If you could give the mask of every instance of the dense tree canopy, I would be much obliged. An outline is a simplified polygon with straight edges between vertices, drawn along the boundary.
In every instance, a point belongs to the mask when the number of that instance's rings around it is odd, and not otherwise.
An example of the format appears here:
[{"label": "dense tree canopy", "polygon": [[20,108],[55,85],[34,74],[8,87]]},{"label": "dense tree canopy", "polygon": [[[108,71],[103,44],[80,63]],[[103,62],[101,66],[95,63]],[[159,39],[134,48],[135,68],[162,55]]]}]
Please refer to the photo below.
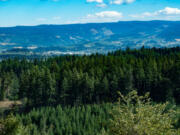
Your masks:
[{"label": "dense tree canopy", "polygon": [[27,105],[32,106],[41,106],[61,104],[64,105],[73,105],[116,101],[117,97],[117,91],[121,91],[121,93],[126,94],[133,90],[137,90],[140,95],[150,91],[151,98],[155,101],[158,102],[170,101],[179,104],[180,90],[180,48],[169,48],[158,49],[154,48],[150,49],[141,48],[140,50],[132,50],[128,49],[124,51],[121,50],[106,54],[93,54],[89,56],[62,56],[43,59],[27,60],[29,59],[11,59],[0,61],[0,99],[3,100],[8,98],[13,100],[27,98]]},{"label": "dense tree canopy", "polygon": [[[15,115],[0,119],[0,134],[21,135],[25,133],[35,135],[94,135],[101,134],[101,130],[104,129],[102,134],[126,135],[127,132],[132,134],[137,133],[137,135],[145,134],[159,134],[163,133],[172,135],[177,132],[180,125],[180,115],[176,115],[177,122],[173,122],[174,120],[171,116],[171,112],[166,113],[167,104],[163,104],[167,101],[179,105],[180,103],[180,47],[175,48],[164,48],[158,49],[154,48],[148,49],[142,48],[139,50],[121,50],[105,54],[96,54],[80,56],[63,56],[35,59],[8,59],[0,61],[0,100],[21,100],[25,101],[25,108],[19,109],[20,113]],[[118,96],[119,90],[121,94],[127,96],[134,90],[136,94],[128,100],[129,104],[121,104],[117,106]],[[136,103],[134,97],[139,97],[137,94],[142,95],[149,92],[153,102],[140,102]],[[114,107],[117,113],[112,115],[111,111]],[[114,120],[111,121],[109,126],[109,119]],[[26,127],[25,129],[22,124]]]}]

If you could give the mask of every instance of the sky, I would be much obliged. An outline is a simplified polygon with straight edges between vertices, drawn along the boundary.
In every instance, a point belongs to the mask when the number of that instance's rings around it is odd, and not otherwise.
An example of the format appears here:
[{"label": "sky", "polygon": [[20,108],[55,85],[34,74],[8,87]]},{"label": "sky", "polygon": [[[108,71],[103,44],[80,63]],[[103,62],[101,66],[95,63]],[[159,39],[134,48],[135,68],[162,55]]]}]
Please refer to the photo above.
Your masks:
[{"label": "sky", "polygon": [[0,27],[7,27],[11,26],[24,25],[29,26],[43,24],[71,24],[78,23],[111,22],[124,21],[141,20],[145,21],[152,20],[170,20],[174,21],[176,20],[180,20],[180,0],[0,0]]}]

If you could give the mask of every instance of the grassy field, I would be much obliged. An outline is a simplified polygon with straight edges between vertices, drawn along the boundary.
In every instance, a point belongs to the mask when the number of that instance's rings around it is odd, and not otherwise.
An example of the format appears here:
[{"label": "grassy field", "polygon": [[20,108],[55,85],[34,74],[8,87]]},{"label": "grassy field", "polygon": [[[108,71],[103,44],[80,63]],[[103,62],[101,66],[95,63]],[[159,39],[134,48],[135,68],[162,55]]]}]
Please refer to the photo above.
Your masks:
[{"label": "grassy field", "polygon": [[0,101],[0,109],[11,109],[16,106],[21,106],[22,104],[22,102],[20,101],[10,101],[6,100],[8,101]]}]

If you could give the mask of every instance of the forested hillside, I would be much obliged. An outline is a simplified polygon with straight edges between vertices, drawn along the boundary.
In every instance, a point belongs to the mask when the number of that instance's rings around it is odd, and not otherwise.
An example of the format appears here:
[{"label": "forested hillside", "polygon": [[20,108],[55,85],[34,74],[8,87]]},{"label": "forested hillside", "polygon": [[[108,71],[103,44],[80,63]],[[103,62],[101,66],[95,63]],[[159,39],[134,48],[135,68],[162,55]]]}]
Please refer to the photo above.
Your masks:
[{"label": "forested hillside", "polygon": [[180,25],[180,21],[119,21],[121,22],[107,23],[96,23],[82,24],[60,25],[50,25],[28,26],[6,27],[0,27],[0,53],[7,55],[16,53],[16,55],[20,53],[21,55],[25,53],[31,54],[32,52],[40,54],[48,55],[53,54],[71,54],[69,53],[78,54],[91,53],[98,52],[102,53],[107,52],[111,50],[124,49],[127,47],[134,48],[141,48],[142,46],[151,47],[174,47],[179,46],[180,42],[180,31],[179,29]]},{"label": "forested hillside", "polygon": [[62,104],[63,105],[74,105],[98,103],[108,102],[112,102],[116,101],[118,90],[124,94],[126,94],[133,90],[137,90],[139,94],[143,94],[149,91],[152,99],[157,102],[161,102],[168,101],[179,104],[180,100],[180,47],[167,49],[148,49],[142,48],[139,50],[134,50],[126,49],[126,51],[121,51],[121,50],[104,55],[100,54],[93,54],[89,56],[62,56],[44,59],[27,60],[27,59],[22,60],[14,59],[3,60],[0,64],[0,100],[8,99],[13,100],[27,99],[27,105],[33,107]]},{"label": "forested hillside", "polygon": [[[8,59],[0,62],[0,100],[5,103],[8,101],[16,101],[17,107],[14,103],[10,109],[4,111],[0,109],[0,134],[5,135],[82,135],[127,135],[136,133],[138,135],[162,135],[162,133],[168,135],[180,135],[180,112],[179,108],[180,100],[180,48],[166,48],[156,49],[158,48],[147,49],[143,47],[139,50],[132,50],[128,48],[124,51],[120,50],[106,54],[96,54],[80,56],[76,55],[71,56],[69,55],[54,57],[34,59]],[[146,95],[149,91],[151,99]],[[14,113],[14,116],[9,114],[9,112]]]}]

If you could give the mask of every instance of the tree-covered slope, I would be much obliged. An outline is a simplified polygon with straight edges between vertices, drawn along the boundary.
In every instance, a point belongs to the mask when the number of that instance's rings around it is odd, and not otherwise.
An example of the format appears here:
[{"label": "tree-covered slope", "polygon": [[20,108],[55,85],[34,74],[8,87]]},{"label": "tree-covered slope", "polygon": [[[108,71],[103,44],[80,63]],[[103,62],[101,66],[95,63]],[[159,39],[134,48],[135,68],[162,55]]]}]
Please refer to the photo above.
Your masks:
[{"label": "tree-covered slope", "polygon": [[107,50],[112,50],[121,48],[125,48],[128,46],[134,48],[139,48],[143,46],[152,47],[167,47],[178,46],[180,43],[180,32],[179,30],[180,22],[176,21],[125,21],[123,22],[112,23],[84,24],[60,25],[50,25],[28,26],[21,26],[5,28],[0,28],[0,47],[1,51],[5,49],[21,48],[24,47],[31,51],[40,52],[47,52],[51,51],[68,52],[82,52],[86,53],[91,52],[107,52]]},{"label": "tree-covered slope", "polygon": [[99,54],[95,54],[88,56],[63,56],[50,58],[39,60],[30,60],[22,59],[24,60],[15,59],[3,60],[0,64],[0,72],[1,70],[0,79],[0,100],[8,99],[17,100],[27,98],[27,106],[41,106],[61,104],[66,105],[73,105],[97,103],[108,102],[113,102],[117,100],[117,92],[120,91],[125,94],[132,90],[137,90],[139,94],[143,94],[149,91],[152,99],[157,102],[161,102],[170,101],[179,104],[180,88],[180,62],[180,48],[148,49],[143,48],[139,50],[132,50],[128,49],[125,51],[120,50],[106,55]]}]

